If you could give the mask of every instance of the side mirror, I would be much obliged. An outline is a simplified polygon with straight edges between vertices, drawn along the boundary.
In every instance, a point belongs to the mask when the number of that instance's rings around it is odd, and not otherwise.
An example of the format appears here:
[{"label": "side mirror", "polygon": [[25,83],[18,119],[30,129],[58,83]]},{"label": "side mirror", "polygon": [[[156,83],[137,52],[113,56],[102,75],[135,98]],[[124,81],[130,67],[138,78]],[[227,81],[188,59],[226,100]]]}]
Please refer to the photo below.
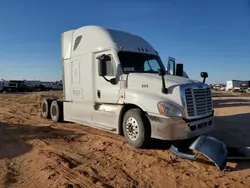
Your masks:
[{"label": "side mirror", "polygon": [[203,83],[205,83],[206,78],[208,77],[208,73],[206,72],[201,72],[200,74],[203,79]]},{"label": "side mirror", "polygon": [[176,67],[175,60],[173,57],[169,57],[168,62],[167,68],[168,74],[173,75],[177,74],[176,73],[176,69],[175,71]]},{"label": "side mirror", "polygon": [[98,60],[98,72],[99,76],[103,76],[102,77],[107,75],[107,70],[106,63],[105,59],[101,58]]},{"label": "side mirror", "polygon": [[111,59],[110,56],[103,54],[99,56],[95,59],[98,59],[98,75],[102,77],[108,82],[109,82],[114,85],[116,84],[116,78],[111,78],[110,80],[105,77],[106,76],[107,76],[108,65],[108,61],[112,60]]},{"label": "side mirror", "polygon": [[176,75],[179,76],[183,77],[183,64],[179,63],[180,64],[176,64]]}]

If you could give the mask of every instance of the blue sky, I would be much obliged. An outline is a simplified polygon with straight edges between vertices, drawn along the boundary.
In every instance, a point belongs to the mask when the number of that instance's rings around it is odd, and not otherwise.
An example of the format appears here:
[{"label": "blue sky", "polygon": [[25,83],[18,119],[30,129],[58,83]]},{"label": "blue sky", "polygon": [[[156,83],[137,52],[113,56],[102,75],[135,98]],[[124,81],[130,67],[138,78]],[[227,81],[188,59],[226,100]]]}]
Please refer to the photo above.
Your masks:
[{"label": "blue sky", "polygon": [[182,62],[186,71],[191,78],[201,80],[200,75],[200,71],[207,71],[209,75],[208,82],[213,83],[224,82],[231,79],[237,79],[250,80],[250,0],[209,0],[205,1],[195,0],[157,0],[153,1],[145,0],[133,0],[119,1],[111,0],[101,1],[97,0],[93,1],[83,0],[43,0],[38,1],[30,0],[0,0],[0,21],[1,25],[0,34],[0,78],[11,79],[28,79],[57,80],[61,79],[61,51],[60,41],[61,33],[65,31],[87,25],[100,25],[106,27],[128,31],[141,36],[150,42],[158,51],[163,61],[167,62],[168,56],[175,57],[177,61]]}]

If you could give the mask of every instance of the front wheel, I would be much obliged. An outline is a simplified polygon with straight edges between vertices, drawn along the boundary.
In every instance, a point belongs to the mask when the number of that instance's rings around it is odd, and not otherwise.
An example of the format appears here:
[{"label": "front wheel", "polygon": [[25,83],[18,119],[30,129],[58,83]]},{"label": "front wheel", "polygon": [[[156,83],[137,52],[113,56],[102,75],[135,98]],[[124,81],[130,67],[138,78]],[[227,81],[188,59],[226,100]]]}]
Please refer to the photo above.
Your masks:
[{"label": "front wheel", "polygon": [[129,144],[135,147],[136,148],[142,148],[146,147],[150,140],[151,136],[151,127],[149,122],[143,111],[140,109],[131,109],[126,112],[123,119],[123,132],[125,137]]}]

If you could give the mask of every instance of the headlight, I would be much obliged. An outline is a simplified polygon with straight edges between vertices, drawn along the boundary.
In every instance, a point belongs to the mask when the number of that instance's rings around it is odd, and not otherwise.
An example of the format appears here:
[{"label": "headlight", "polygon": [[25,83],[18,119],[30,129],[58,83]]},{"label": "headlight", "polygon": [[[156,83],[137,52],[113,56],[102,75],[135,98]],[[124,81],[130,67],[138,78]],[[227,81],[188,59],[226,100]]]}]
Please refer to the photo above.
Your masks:
[{"label": "headlight", "polygon": [[176,117],[181,117],[183,116],[182,112],[179,108],[174,105],[164,102],[159,102],[158,105],[158,109],[160,114],[162,115]]}]

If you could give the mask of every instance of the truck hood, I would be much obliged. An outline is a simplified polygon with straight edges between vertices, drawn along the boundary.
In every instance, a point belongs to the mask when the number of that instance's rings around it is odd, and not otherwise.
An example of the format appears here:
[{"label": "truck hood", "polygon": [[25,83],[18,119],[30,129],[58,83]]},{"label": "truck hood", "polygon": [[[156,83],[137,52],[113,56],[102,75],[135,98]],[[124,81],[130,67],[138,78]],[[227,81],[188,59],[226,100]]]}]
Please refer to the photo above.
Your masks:
[{"label": "truck hood", "polygon": [[187,84],[204,84],[201,82],[182,77],[169,75],[165,75],[165,80],[166,88],[168,88],[168,94],[162,93],[162,78],[158,74],[144,73],[130,73],[126,78],[126,84],[125,95],[124,102],[127,103],[135,104],[147,112],[157,114],[159,113],[157,105],[159,101],[164,101],[172,104],[176,106],[184,111],[180,91],[180,85]]},{"label": "truck hood", "polygon": [[[130,73],[128,76],[128,80],[127,85],[128,89],[133,89],[131,88],[137,89],[141,88],[156,89],[156,88],[161,89],[162,85],[162,78],[158,74],[144,73]],[[194,80],[187,78],[176,76],[168,75],[164,75],[166,87],[168,88],[172,86],[178,86],[183,84],[194,83],[202,83],[202,82]]]}]

